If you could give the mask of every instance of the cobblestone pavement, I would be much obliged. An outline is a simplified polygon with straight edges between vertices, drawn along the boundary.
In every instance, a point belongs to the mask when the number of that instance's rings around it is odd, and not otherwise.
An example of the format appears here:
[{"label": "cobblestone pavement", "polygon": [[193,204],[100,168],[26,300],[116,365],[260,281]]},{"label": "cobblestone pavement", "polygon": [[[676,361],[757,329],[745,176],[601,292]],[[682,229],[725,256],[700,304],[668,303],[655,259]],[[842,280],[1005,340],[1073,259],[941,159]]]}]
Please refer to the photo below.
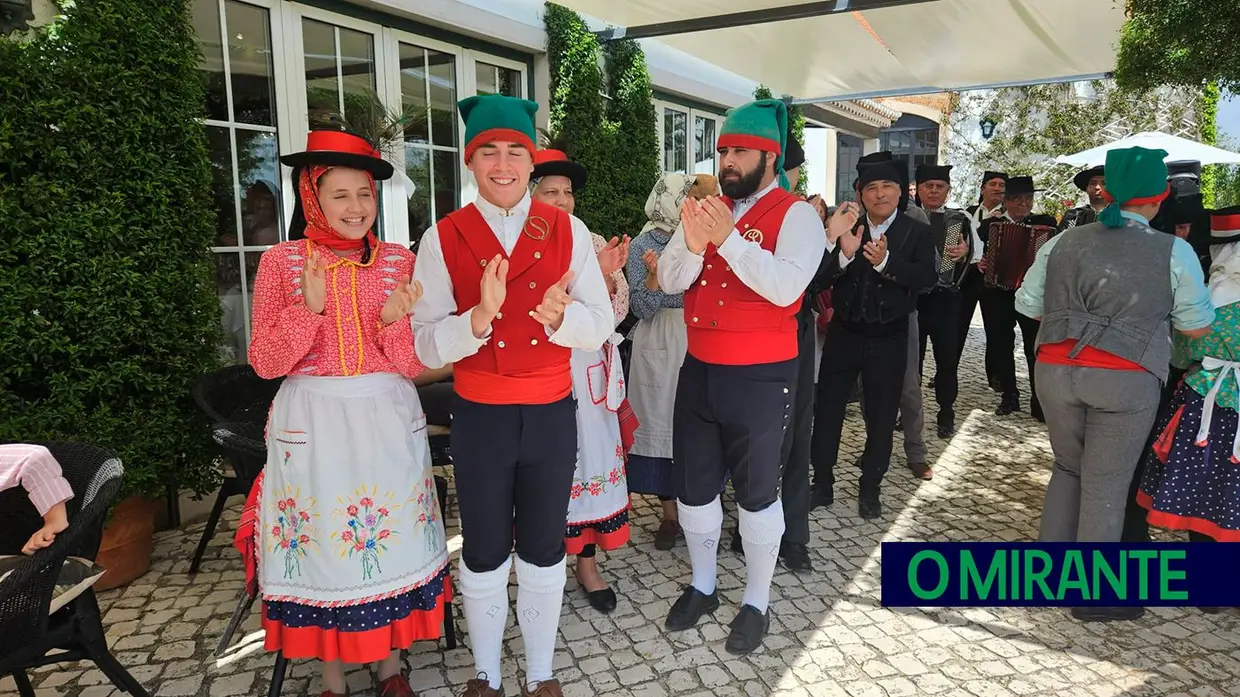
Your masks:
[{"label": "cobblestone pavement", "polygon": [[[723,604],[713,620],[678,635],[664,633],[662,621],[690,572],[683,542],[671,552],[655,551],[651,538],[657,523],[657,501],[636,496],[633,543],[601,560],[621,600],[609,617],[593,612],[570,576],[556,669],[569,697],[749,696],[902,697],[917,695],[1091,695],[1222,697],[1240,695],[1240,614],[1206,615],[1194,609],[1152,609],[1139,621],[1120,625],[1081,624],[1056,609],[883,609],[879,603],[879,542],[907,540],[970,541],[1033,539],[1052,457],[1044,428],[1024,412],[1006,417],[993,416],[997,400],[981,376],[981,327],[975,327],[961,372],[958,433],[948,443],[928,435],[934,481],[916,481],[905,468],[899,442],[883,494],[885,516],[875,523],[856,516],[856,459],[863,445],[864,431],[854,404],[846,426],[835,506],[811,516],[815,573],[801,577],[781,569],[774,580],[772,629],[763,649],[745,658],[730,657],[722,646],[743,591],[743,560],[726,549],[735,520],[730,510],[721,547],[719,583]],[[100,595],[113,651],[154,696],[211,697],[266,694],[273,660],[262,652],[254,614],[233,641],[247,646],[221,661],[212,656],[243,582],[242,564],[230,545],[239,499],[194,580],[185,573],[202,526],[159,534],[152,571],[127,587]],[[448,697],[472,675],[467,648],[444,652],[438,642],[415,645],[408,658],[413,687],[424,697]],[[40,696],[105,697],[116,694],[97,669],[73,663],[33,675]],[[512,618],[503,666],[508,695],[518,695],[517,669],[524,650]],[[315,667],[308,662],[293,663],[283,695],[319,694]],[[354,694],[371,694],[369,674],[359,669],[348,678]],[[926,389],[927,423],[933,425],[933,390]],[[10,678],[0,681],[0,695],[16,694]]]}]

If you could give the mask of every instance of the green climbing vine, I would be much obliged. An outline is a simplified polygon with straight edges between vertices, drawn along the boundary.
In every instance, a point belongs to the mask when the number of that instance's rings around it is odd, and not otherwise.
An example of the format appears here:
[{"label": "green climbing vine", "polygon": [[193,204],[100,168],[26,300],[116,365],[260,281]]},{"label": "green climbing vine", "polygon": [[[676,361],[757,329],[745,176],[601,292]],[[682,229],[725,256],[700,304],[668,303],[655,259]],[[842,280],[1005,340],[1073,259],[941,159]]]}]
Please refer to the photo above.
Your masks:
[{"label": "green climbing vine", "polygon": [[[1222,94],[1215,83],[1208,83],[1203,88],[1196,102],[1196,117],[1199,125],[1201,142],[1211,145],[1216,144],[1218,140],[1217,121],[1218,105]],[[1217,184],[1221,173],[1229,168],[1211,165],[1203,168],[1201,180],[1201,188],[1204,202],[1206,206],[1212,206],[1215,201]]]}]

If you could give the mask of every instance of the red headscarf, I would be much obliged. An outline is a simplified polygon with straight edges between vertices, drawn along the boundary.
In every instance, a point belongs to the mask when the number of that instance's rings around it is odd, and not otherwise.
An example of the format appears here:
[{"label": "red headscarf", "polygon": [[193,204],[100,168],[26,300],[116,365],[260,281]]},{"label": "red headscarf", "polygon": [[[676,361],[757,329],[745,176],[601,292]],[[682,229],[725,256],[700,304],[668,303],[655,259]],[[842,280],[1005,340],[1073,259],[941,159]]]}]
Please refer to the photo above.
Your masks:
[{"label": "red headscarf", "polygon": [[[370,248],[375,250],[378,241],[373,229],[367,232],[365,238],[353,239],[346,238],[333,228],[326,218],[320,206],[318,182],[333,167],[322,165],[312,165],[303,168],[298,185],[300,198],[306,222],[305,236],[316,244],[338,251],[351,252],[362,250],[365,240],[369,241]],[[365,172],[372,194],[377,197],[375,183],[372,175],[364,170],[359,170]]]}]

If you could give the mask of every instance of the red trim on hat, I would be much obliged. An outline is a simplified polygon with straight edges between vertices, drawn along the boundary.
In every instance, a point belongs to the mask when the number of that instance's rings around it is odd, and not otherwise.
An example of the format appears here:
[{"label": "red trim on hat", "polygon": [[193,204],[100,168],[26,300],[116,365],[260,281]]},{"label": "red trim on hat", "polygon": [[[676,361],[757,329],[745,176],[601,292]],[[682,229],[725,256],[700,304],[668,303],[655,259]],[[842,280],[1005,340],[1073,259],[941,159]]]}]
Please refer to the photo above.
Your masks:
[{"label": "red trim on hat", "polygon": [[1216,232],[1233,232],[1240,231],[1240,213],[1231,213],[1233,214],[1215,215],[1211,215],[1211,229]]},{"label": "red trim on hat", "polygon": [[346,153],[376,158],[380,158],[380,152],[362,137],[345,132],[320,130],[310,132],[307,139],[307,152],[318,152],[322,151]]},{"label": "red trim on hat", "polygon": [[759,150],[781,155],[781,149],[778,141],[754,135],[733,133],[720,135],[717,139],[716,146],[717,150],[728,147],[734,147]]},{"label": "red trim on hat", "polygon": [[[1170,195],[1170,184],[1162,193],[1156,195],[1131,199],[1118,203],[1122,206],[1136,206],[1160,203]],[[1108,202],[1116,202],[1116,200],[1109,191],[1104,190],[1101,197]]]},{"label": "red trim on hat", "polygon": [[563,151],[556,149],[543,149],[535,153],[534,158],[534,165],[540,165],[552,162],[568,162],[569,158]]},{"label": "red trim on hat", "polygon": [[517,143],[523,146],[532,154],[537,151],[531,138],[526,134],[514,129],[502,128],[494,128],[483,131],[478,134],[466,144],[464,155],[464,161],[468,163],[478,148],[494,141],[508,141]]}]

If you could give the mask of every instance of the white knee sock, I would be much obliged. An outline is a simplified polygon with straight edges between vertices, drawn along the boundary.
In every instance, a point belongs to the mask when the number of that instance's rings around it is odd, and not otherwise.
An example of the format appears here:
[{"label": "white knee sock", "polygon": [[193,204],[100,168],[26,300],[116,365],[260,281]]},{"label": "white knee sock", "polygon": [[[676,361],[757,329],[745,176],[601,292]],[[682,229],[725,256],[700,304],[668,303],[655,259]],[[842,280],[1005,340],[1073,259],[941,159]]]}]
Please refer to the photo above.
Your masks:
[{"label": "white knee sock", "polygon": [[738,512],[738,524],[745,554],[747,582],[743,603],[765,613],[769,605],[770,589],[777,562],[779,545],[785,529],[783,509],[781,499],[777,500],[763,511],[751,512],[740,508]]},{"label": "white knee sock", "polygon": [[534,690],[537,682],[552,679],[552,667],[566,582],[566,562],[563,558],[558,564],[550,567],[539,567],[517,558],[516,567],[518,581],[517,612],[526,652],[526,670],[525,679],[528,689]]},{"label": "white knee sock", "polygon": [[474,660],[476,673],[487,680],[493,688],[499,690],[502,684],[501,661],[503,638],[509,611],[508,584],[511,565],[511,556],[498,569],[486,572],[475,572],[470,570],[462,560],[460,564],[460,590],[465,621]]},{"label": "white knee sock", "polygon": [[690,506],[678,501],[678,514],[681,527],[684,533],[692,567],[692,586],[704,594],[709,595],[715,591],[717,576],[717,548],[722,529],[724,515],[720,499],[717,497],[703,506]]}]

